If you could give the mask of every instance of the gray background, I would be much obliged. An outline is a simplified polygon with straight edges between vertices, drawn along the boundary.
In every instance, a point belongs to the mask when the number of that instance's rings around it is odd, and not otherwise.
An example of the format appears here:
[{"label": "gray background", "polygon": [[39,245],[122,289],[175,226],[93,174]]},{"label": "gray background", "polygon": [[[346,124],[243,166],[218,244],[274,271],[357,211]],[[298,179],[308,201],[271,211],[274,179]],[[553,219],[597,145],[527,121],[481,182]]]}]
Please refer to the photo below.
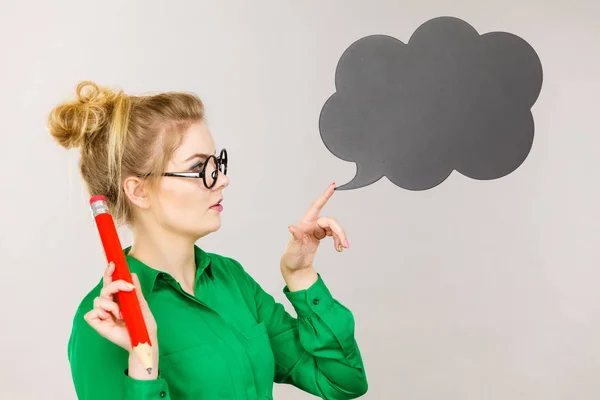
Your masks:
[{"label": "gray background", "polygon": [[[403,190],[384,179],[363,189],[336,192],[324,212],[339,219],[347,231],[352,249],[338,255],[328,242],[319,250],[318,267],[334,295],[353,310],[370,385],[368,399],[470,400],[597,399],[600,392],[600,277],[597,260],[599,205],[598,133],[600,50],[599,2],[497,1],[356,1],[148,2],[32,2],[3,0],[0,15],[0,90],[2,209],[0,303],[2,307],[0,354],[0,397],[10,399],[75,399],[65,350],[73,314],[82,296],[98,281],[104,268],[104,258],[77,171],[77,153],[64,151],[46,134],[45,122],[52,105],[72,94],[77,81],[87,78],[134,93],[168,90],[189,90],[198,93],[207,103],[209,122],[218,145],[229,148],[231,185],[226,189],[223,230],[198,243],[204,248],[237,258],[268,291],[284,302],[278,260],[288,236],[286,228],[332,180],[344,184],[354,177],[355,165],[339,160],[324,147],[318,128],[319,111],[334,89],[334,71],[341,54],[353,41],[371,34],[387,34],[405,42],[424,21],[448,14],[467,21],[480,33],[500,30],[517,34],[533,46],[543,63],[544,79],[541,95],[532,110],[537,130],[530,155],[516,172],[498,180],[478,181],[454,173],[438,187],[418,192]],[[275,398],[291,400],[312,398],[292,388],[276,387]],[[128,245],[130,237],[125,229],[121,240]]]}]

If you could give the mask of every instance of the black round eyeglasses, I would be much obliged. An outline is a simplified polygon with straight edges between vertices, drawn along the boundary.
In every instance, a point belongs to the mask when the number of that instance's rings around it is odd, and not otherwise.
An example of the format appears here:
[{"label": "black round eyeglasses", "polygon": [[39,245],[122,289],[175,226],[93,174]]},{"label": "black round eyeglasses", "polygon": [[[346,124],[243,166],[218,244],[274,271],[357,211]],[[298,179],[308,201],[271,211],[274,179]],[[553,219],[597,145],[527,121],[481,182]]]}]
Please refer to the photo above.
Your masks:
[{"label": "black round eyeglasses", "polygon": [[218,179],[219,173],[227,174],[227,168],[228,158],[226,149],[222,149],[219,156],[211,155],[201,164],[196,167],[203,169],[198,172],[166,172],[162,174],[163,176],[170,177],[197,178],[196,179],[202,178],[206,188],[210,189],[214,187]]}]

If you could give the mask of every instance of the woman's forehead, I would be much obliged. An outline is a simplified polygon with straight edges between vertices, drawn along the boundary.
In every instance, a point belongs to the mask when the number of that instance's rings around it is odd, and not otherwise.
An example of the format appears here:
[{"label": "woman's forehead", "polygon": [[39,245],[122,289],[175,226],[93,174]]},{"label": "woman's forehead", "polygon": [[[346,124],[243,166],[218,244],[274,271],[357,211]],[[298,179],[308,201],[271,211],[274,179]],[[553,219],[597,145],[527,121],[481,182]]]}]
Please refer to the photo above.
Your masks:
[{"label": "woman's forehead", "polygon": [[205,158],[216,153],[215,145],[212,136],[210,132],[204,123],[198,123],[192,125],[184,134],[180,146],[175,151],[172,158],[173,161],[178,164],[183,164],[191,162],[194,159]]}]

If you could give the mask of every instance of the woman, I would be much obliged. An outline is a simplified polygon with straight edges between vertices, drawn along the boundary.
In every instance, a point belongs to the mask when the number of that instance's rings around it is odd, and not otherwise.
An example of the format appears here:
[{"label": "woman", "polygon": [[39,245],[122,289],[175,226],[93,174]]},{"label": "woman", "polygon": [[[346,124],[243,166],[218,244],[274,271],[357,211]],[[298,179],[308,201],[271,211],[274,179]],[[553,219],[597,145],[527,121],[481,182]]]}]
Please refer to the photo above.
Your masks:
[{"label": "woman", "polygon": [[[281,258],[280,270],[286,284],[284,292],[298,314],[295,319],[253,280],[236,260],[204,251],[195,244],[198,239],[220,228],[223,190],[228,186],[226,151],[216,152],[214,141],[204,121],[203,102],[191,93],[168,93],[139,97],[109,90],[88,81],[77,85],[76,99],[56,106],[49,115],[49,129],[56,141],[66,148],[81,147],[80,172],[90,194],[105,195],[115,221],[129,224],[133,234],[133,244],[124,250],[135,285],[112,280],[113,265],[108,266],[101,281],[82,301],[75,315],[68,351],[75,388],[79,399],[272,399],[273,382],[290,384],[324,399],[350,399],[359,397],[368,390],[362,358],[354,336],[354,321],[351,312],[333,298],[312,264],[320,240],[330,235],[338,252],[349,246],[345,233],[334,219],[318,215],[335,190],[332,184],[315,202],[297,225],[288,227],[291,237]],[[115,296],[120,291],[137,291],[153,345],[153,368],[150,375],[133,353]]]}]

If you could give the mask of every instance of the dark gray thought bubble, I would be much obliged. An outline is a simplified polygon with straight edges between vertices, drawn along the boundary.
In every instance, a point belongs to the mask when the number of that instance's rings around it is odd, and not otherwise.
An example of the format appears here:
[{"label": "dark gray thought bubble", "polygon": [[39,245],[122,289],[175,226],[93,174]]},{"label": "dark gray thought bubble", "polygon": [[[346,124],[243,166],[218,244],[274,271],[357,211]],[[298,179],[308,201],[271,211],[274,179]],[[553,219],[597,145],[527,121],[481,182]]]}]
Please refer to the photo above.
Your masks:
[{"label": "dark gray thought bubble", "polygon": [[531,108],[537,99],[542,85],[542,65],[534,49],[522,39],[510,33],[494,32],[481,35],[469,24],[457,18],[441,17],[426,22],[415,31],[407,44],[387,35],[372,35],[356,41],[344,52],[337,66],[335,77],[336,92],[326,101],[321,111],[319,127],[323,143],[334,155],[343,160],[356,163],[356,176],[337,190],[360,188],[373,183],[385,176],[397,186],[411,190],[426,190],[440,184],[455,170],[468,177],[479,180],[497,179],[513,172],[524,162],[533,144],[534,126]]}]

